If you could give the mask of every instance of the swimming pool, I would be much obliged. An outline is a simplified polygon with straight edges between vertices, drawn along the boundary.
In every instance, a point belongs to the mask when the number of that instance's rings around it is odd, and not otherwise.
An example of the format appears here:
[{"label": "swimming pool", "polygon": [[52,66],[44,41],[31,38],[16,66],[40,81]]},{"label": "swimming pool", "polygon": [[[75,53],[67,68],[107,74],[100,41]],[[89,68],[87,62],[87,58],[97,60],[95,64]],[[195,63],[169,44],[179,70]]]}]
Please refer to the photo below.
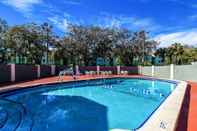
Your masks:
[{"label": "swimming pool", "polygon": [[36,131],[108,131],[112,129],[116,129],[135,130],[140,128],[151,116],[154,112],[165,100],[173,91],[176,87],[177,83],[175,82],[152,79],[132,78],[112,78],[108,79],[102,79],[79,81],[48,85],[43,85],[32,88],[14,91],[2,94],[0,101],[0,130],[3,131],[29,131],[27,130]]}]

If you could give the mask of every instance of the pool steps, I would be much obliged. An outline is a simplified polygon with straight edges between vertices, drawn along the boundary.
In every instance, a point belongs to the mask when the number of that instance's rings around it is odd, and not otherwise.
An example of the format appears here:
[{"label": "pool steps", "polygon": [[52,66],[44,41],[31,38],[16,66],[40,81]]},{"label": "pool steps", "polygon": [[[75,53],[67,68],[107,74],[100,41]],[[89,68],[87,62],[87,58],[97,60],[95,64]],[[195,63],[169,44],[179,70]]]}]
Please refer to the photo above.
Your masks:
[{"label": "pool steps", "polygon": [[30,131],[32,127],[33,121],[29,114],[26,113],[28,113],[23,105],[19,103],[17,103],[13,101],[5,99],[0,99],[0,100],[3,105],[0,105],[1,109],[0,111],[2,111],[6,112],[5,119],[1,125],[0,130],[3,131]]}]

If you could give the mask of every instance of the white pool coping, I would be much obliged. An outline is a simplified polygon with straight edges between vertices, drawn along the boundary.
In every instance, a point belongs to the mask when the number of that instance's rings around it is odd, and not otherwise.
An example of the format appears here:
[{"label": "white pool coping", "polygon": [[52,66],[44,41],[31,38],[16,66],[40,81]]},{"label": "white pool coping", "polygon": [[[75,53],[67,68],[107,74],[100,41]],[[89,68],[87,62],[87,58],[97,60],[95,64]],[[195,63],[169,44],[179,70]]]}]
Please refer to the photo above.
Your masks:
[{"label": "white pool coping", "polygon": [[152,115],[141,128],[140,128],[136,131],[175,131],[176,127],[177,127],[177,123],[178,119],[181,109],[187,87],[187,83],[183,81],[181,81],[173,80],[179,83],[178,84],[174,91],[172,92],[160,106]]}]

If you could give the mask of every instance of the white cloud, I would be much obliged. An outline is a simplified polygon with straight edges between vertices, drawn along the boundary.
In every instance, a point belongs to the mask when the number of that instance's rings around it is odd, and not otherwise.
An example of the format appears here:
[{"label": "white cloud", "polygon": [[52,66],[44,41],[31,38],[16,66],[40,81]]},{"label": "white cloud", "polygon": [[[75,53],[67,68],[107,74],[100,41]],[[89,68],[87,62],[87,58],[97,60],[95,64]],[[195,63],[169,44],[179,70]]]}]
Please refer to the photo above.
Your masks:
[{"label": "white cloud", "polygon": [[142,18],[132,17],[120,15],[113,15],[103,12],[102,12],[100,17],[99,15],[99,22],[96,22],[106,27],[115,27],[119,28],[122,27],[126,27],[130,29],[135,30],[145,29],[149,31],[153,31],[161,27],[152,20],[153,19],[147,18]]},{"label": "white cloud", "polygon": [[189,19],[193,21],[196,20],[197,20],[197,15],[196,14],[194,15],[189,16]]},{"label": "white cloud", "polygon": [[80,25],[84,24],[84,21],[81,19],[77,19],[68,13],[66,12],[62,12],[62,15],[56,14],[57,15],[52,15],[52,16],[47,18],[49,22],[59,29],[61,31],[65,33],[68,33],[69,30],[68,29],[70,24]]},{"label": "white cloud", "polygon": [[157,36],[152,39],[159,41],[161,43],[160,45],[161,47],[165,47],[169,46],[174,43],[176,42],[184,44],[196,46],[197,44],[197,29],[192,29],[190,30],[179,32],[170,33],[157,35]]},{"label": "white cloud", "polygon": [[197,8],[197,4],[192,4],[191,7],[196,8]]},{"label": "white cloud", "polygon": [[49,17],[48,19],[51,23],[52,21],[53,26],[54,25],[62,31],[65,32],[69,31],[68,30],[69,23],[70,23],[67,17],[61,18],[57,16],[52,16],[54,17]]},{"label": "white cloud", "polygon": [[80,5],[81,3],[79,1],[75,0],[68,0],[64,1],[65,4],[76,5]]},{"label": "white cloud", "polygon": [[153,20],[149,18],[139,19],[135,18],[133,24],[135,26],[138,28],[142,29],[146,29],[150,31],[152,31],[156,30],[160,28],[160,25],[156,24]]},{"label": "white cloud", "polygon": [[14,8],[24,12],[32,11],[31,10],[34,5],[42,3],[42,0],[3,0],[2,3],[10,6],[14,7]]}]

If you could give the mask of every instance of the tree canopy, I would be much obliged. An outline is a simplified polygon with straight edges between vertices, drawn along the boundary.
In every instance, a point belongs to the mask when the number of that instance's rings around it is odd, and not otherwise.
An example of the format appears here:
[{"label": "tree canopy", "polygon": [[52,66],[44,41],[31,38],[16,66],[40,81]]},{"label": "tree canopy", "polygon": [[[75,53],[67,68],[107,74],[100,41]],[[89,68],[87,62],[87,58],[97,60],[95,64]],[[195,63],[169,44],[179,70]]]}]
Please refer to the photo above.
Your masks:
[{"label": "tree canopy", "polygon": [[101,58],[108,62],[108,65],[123,65],[127,66],[143,64],[147,63],[146,56],[154,56],[162,58],[162,63],[168,64],[171,63],[180,64],[189,63],[197,60],[197,49],[195,48],[184,47],[180,43],[176,43],[171,46],[167,48],[162,48],[156,49],[159,43],[153,40],[150,40],[147,32],[143,30],[134,32],[130,30],[126,29],[118,28],[108,28],[93,26],[69,25],[68,32],[62,37],[57,36],[53,31],[53,28],[50,24],[46,23],[41,24],[31,23],[21,25],[9,26],[5,20],[0,19],[0,62],[6,63],[16,61],[17,58],[26,58],[26,63],[35,64],[42,64],[44,59],[46,65],[53,61],[51,64],[77,65],[82,65],[86,66],[91,65],[96,65],[97,59]]}]

